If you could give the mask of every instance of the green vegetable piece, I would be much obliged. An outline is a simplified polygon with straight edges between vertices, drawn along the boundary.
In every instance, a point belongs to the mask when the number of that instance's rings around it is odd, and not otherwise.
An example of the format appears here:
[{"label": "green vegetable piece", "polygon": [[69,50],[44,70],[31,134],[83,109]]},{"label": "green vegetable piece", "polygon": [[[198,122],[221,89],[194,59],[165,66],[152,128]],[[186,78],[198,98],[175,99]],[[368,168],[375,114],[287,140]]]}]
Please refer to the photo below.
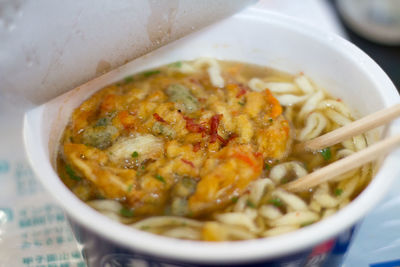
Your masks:
[{"label": "green vegetable piece", "polygon": [[172,102],[183,104],[184,111],[188,113],[196,112],[199,108],[199,103],[197,99],[190,91],[190,89],[180,84],[172,84],[167,88],[166,92],[169,97],[169,100]]},{"label": "green vegetable piece", "polygon": [[131,76],[128,76],[124,78],[124,82],[126,83],[130,83],[134,81],[132,74]]},{"label": "green vegetable piece", "polygon": [[180,61],[179,61],[169,64],[169,67],[180,68],[182,66],[182,62]]},{"label": "green vegetable piece", "polygon": [[239,101],[238,104],[242,106],[246,105],[245,104],[244,102]]},{"label": "green vegetable piece", "polygon": [[167,125],[164,125],[160,122],[156,121],[153,125],[152,130],[153,133],[157,135],[161,135],[165,136],[169,138],[173,138],[177,135],[176,134],[175,130],[171,127]]},{"label": "green vegetable piece", "polygon": [[248,200],[247,199],[246,204],[247,206],[251,208],[256,208],[256,206],[252,201]]},{"label": "green vegetable piece", "polygon": [[289,178],[285,177],[281,179],[281,184],[285,184],[289,182],[290,181]]},{"label": "green vegetable piece", "polygon": [[271,168],[271,166],[267,163],[265,163],[264,168],[266,170],[270,170]]},{"label": "green vegetable piece", "polygon": [[120,209],[120,214],[125,217],[133,217],[134,215],[134,211],[130,209],[124,207]]},{"label": "green vegetable piece", "polygon": [[68,175],[71,179],[76,181],[80,181],[82,178],[77,175],[70,165],[66,165],[65,168],[65,170]]},{"label": "green vegetable piece", "polygon": [[325,148],[321,150],[320,151],[320,152],[325,161],[332,159],[330,158],[332,157],[330,148],[328,147],[329,148]]},{"label": "green vegetable piece", "polygon": [[310,221],[308,222],[303,223],[299,226],[304,227],[310,225],[314,222],[312,221]]},{"label": "green vegetable piece", "polygon": [[269,120],[270,123],[273,123],[273,119],[271,117]]},{"label": "green vegetable piece", "polygon": [[281,207],[283,205],[282,201],[278,198],[273,198],[269,200],[269,203],[277,207]]},{"label": "green vegetable piece", "polygon": [[96,122],[95,127],[102,126],[107,126],[109,124],[110,120],[110,119],[106,117],[102,117],[104,118],[101,118]]},{"label": "green vegetable piece", "polygon": [[166,183],[165,179],[160,175],[158,173],[155,177],[156,179],[164,183],[165,184]]},{"label": "green vegetable piece", "polygon": [[127,192],[131,192],[133,188],[133,184],[130,184],[127,189]]},{"label": "green vegetable piece", "polygon": [[334,192],[334,193],[336,196],[340,196],[343,192],[343,189],[337,188],[336,188]]},{"label": "green vegetable piece", "polygon": [[149,77],[153,75],[161,73],[161,71],[159,70],[149,70],[151,71],[147,71],[143,72],[143,76],[145,77]]},{"label": "green vegetable piece", "polygon": [[237,202],[239,198],[236,196],[235,196],[231,198],[232,203],[237,203]]},{"label": "green vegetable piece", "polygon": [[133,159],[134,158],[137,158],[139,155],[140,154],[136,151],[135,150],[132,154]]},{"label": "green vegetable piece", "polygon": [[105,149],[111,145],[112,143],[112,138],[118,131],[116,127],[109,125],[105,126],[101,126],[89,127],[84,130],[82,138],[83,143],[87,145],[95,147],[101,149]]}]

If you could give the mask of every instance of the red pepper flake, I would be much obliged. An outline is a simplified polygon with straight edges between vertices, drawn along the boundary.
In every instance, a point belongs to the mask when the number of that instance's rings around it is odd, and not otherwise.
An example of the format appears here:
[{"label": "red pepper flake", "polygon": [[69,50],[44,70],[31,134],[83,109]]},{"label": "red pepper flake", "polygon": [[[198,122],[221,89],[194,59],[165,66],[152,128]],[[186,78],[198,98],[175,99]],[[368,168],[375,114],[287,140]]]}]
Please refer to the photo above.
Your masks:
[{"label": "red pepper flake", "polygon": [[193,162],[190,161],[185,159],[181,159],[181,161],[189,165],[194,168],[195,168],[195,164],[194,166]]},{"label": "red pepper flake", "polygon": [[237,93],[236,97],[238,98],[245,94],[246,94],[247,90],[246,91],[246,87],[242,86],[244,85],[239,84],[240,91]]},{"label": "red pepper flake", "polygon": [[224,138],[217,134],[217,138],[222,144],[224,147],[228,142],[229,141],[224,139]]},{"label": "red pepper flake", "polygon": [[217,139],[219,135],[218,134],[218,128],[220,121],[222,117],[222,114],[219,114],[212,116],[210,122],[210,143],[214,143]]},{"label": "red pepper flake", "polygon": [[235,138],[236,138],[239,136],[235,133],[233,133],[233,135],[232,133],[226,141],[228,143]]},{"label": "red pepper flake", "polygon": [[194,119],[183,116],[183,117],[186,121],[186,128],[189,132],[198,133],[204,132],[206,129],[205,127],[200,124],[194,122]]},{"label": "red pepper flake", "polygon": [[154,113],[153,115],[154,119],[160,122],[166,123],[166,122],[163,118],[158,115],[160,114]]},{"label": "red pepper flake", "polygon": [[254,154],[255,158],[256,156],[257,158],[262,156],[262,153],[258,152],[255,152]]},{"label": "red pepper flake", "polygon": [[196,142],[198,143],[193,144],[193,152],[196,152],[200,150],[201,148],[201,142]]},{"label": "red pepper flake", "polygon": [[192,83],[197,84],[201,84],[199,80],[194,78],[190,78],[189,81]]}]

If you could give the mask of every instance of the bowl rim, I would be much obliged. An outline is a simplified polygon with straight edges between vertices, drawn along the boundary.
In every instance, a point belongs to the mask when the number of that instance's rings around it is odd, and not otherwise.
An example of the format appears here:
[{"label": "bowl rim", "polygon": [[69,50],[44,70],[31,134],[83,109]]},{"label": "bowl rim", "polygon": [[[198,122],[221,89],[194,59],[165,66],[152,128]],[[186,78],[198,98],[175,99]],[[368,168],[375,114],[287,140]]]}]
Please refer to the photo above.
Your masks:
[{"label": "bowl rim", "polygon": [[[43,105],[26,113],[24,117],[23,136],[28,159],[36,175],[45,187],[58,201],[70,217],[81,225],[99,235],[119,245],[144,253],[160,257],[184,261],[209,263],[244,262],[275,258],[309,248],[316,244],[333,237],[352,226],[370,210],[383,196],[388,190],[395,176],[393,170],[399,169],[396,156],[392,154],[386,158],[377,174],[368,187],[354,200],[349,205],[332,216],[312,225],[290,233],[268,238],[234,242],[223,242],[217,243],[182,240],[169,238],[134,229],[106,217],[97,212],[81,201],[65,187],[52,167],[49,162],[44,162],[39,159],[48,157],[45,150],[47,146],[41,138],[41,129],[36,129],[34,124],[42,120]],[[360,68],[365,72],[374,75],[373,80],[381,89],[385,87],[385,94],[381,96],[385,106],[399,102],[400,98],[394,85],[384,72],[371,58],[358,48],[346,40],[332,33],[327,32],[294,18],[268,11],[251,8],[245,12],[239,13],[233,17],[260,21],[264,23],[271,23],[294,30],[321,43],[331,46],[345,55],[346,59],[357,61]],[[399,133],[400,129],[389,126],[388,135]]]}]

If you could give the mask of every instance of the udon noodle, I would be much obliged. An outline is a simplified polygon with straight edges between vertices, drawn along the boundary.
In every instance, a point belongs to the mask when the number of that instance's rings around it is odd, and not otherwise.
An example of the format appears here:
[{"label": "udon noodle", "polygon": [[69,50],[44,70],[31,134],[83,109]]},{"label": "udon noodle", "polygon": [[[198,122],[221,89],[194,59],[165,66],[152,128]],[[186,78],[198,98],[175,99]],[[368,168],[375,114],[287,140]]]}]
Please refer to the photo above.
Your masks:
[{"label": "udon noodle", "polygon": [[175,238],[211,241],[240,240],[273,236],[289,232],[316,222],[340,210],[356,197],[368,183],[372,175],[371,165],[366,165],[302,193],[292,193],[280,188],[284,184],[366,147],[366,138],[362,135],[317,152],[291,152],[291,146],[314,138],[351,122],[354,116],[342,100],[332,97],[303,74],[291,75],[268,68],[236,62],[219,61],[209,58],[201,58],[193,61],[175,63],[131,76],[96,93],[75,110],[62,138],[58,160],[58,171],[64,183],[83,201],[106,216],[137,229]]}]

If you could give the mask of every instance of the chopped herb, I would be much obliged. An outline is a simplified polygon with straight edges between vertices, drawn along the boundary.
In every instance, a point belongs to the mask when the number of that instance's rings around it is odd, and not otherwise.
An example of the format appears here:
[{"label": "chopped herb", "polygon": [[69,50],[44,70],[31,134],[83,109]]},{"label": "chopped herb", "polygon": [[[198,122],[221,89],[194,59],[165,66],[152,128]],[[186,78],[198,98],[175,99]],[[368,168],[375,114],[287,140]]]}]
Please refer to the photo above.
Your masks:
[{"label": "chopped herb", "polygon": [[271,166],[267,163],[265,163],[264,168],[266,170],[270,170],[271,168]]},{"label": "chopped herb", "polygon": [[314,222],[313,221],[309,221],[304,223],[303,223],[299,226],[304,227],[310,225]]},{"label": "chopped herb", "polygon": [[334,193],[336,196],[340,196],[343,192],[343,189],[337,188],[336,188],[334,192]]},{"label": "chopped herb", "polygon": [[285,184],[289,182],[289,178],[285,177],[282,179],[281,180],[281,184]]},{"label": "chopped herb", "polygon": [[98,199],[104,200],[105,198],[101,193],[97,192],[95,195],[95,198]]},{"label": "chopped herb", "polygon": [[134,215],[134,214],[133,210],[132,210],[124,207],[120,209],[120,214],[125,217],[133,217]]},{"label": "chopped herb", "polygon": [[271,117],[269,120],[270,123],[273,123],[273,119]]},{"label": "chopped herb", "polygon": [[95,127],[103,126],[107,126],[109,122],[109,118],[105,117],[104,117],[102,118],[101,118],[96,122]]},{"label": "chopped herb", "polygon": [[281,207],[283,205],[282,201],[278,198],[272,198],[274,199],[270,199],[269,202],[271,204],[272,204],[277,207]]},{"label": "chopped herb", "polygon": [[81,176],[80,178],[75,172],[70,165],[66,165],[65,168],[66,172],[72,180],[79,181],[81,180]]},{"label": "chopped herb", "polygon": [[169,64],[170,67],[179,68],[182,66],[182,62],[180,61],[179,61]]},{"label": "chopped herb", "polygon": [[237,203],[237,202],[239,198],[236,196],[235,196],[231,198],[232,203]]},{"label": "chopped herb", "polygon": [[150,226],[146,225],[142,226],[139,228],[142,230],[146,230],[150,229]]},{"label": "chopped herb", "polygon": [[156,179],[164,183],[166,183],[165,179],[160,175],[158,173],[155,177]]},{"label": "chopped herb", "polygon": [[127,192],[131,192],[133,188],[133,184],[130,184],[127,189]]},{"label": "chopped herb", "polygon": [[146,166],[144,165],[142,165],[141,168],[143,170],[145,170]]},{"label": "chopped herb", "polygon": [[245,104],[244,102],[239,101],[238,104],[242,106],[246,105]]},{"label": "chopped herb", "polygon": [[128,76],[124,78],[124,82],[126,83],[130,83],[131,82],[134,80],[133,77],[134,76]]},{"label": "chopped herb", "polygon": [[330,160],[332,155],[331,156],[331,151],[329,147],[327,148],[325,148],[321,150],[320,151],[321,154],[325,161],[326,160]]},{"label": "chopped herb", "polygon": [[143,76],[145,77],[149,77],[153,75],[158,74],[162,71],[158,70],[151,70],[149,71],[143,72]]},{"label": "chopped herb", "polygon": [[134,151],[132,154],[133,159],[134,158],[137,158],[139,155],[137,151]]},{"label": "chopped herb", "polygon": [[247,199],[246,204],[247,206],[252,208],[256,208],[256,206],[252,201],[248,200]]}]

